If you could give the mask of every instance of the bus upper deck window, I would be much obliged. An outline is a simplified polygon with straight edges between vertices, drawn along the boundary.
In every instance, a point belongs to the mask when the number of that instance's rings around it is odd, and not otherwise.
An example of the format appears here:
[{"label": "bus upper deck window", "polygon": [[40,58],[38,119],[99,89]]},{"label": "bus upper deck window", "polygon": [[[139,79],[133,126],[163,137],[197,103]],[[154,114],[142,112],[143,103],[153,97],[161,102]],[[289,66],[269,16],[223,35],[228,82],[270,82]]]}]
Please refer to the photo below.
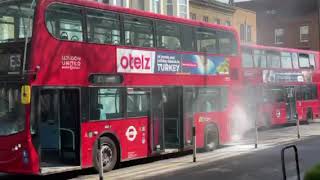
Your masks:
[{"label": "bus upper deck window", "polygon": [[48,30],[52,35],[58,39],[64,40],[75,41],[83,41],[83,21],[82,23],[83,18],[81,14],[81,9],[79,8],[65,5],[57,4],[52,4],[48,9],[46,15],[46,25]]}]

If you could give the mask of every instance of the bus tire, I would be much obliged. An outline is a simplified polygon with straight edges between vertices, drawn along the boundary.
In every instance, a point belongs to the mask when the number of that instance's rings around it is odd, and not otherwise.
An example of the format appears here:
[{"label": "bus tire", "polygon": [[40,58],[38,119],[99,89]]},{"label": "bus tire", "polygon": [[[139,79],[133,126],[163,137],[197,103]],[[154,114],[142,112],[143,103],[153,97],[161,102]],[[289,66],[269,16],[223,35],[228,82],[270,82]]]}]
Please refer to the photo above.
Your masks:
[{"label": "bus tire", "polygon": [[206,128],[204,136],[204,151],[208,152],[217,149],[219,146],[219,132],[217,127],[215,126],[217,125],[208,125]]},{"label": "bus tire", "polygon": [[[117,147],[115,143],[111,138],[107,137],[101,137],[101,143],[103,154],[103,171],[106,172],[110,171],[114,169],[118,161],[118,154]],[[97,141],[95,144],[94,153],[94,167],[97,172],[101,171],[100,170],[100,161],[99,163],[100,158],[100,154],[98,146],[98,145]]]}]

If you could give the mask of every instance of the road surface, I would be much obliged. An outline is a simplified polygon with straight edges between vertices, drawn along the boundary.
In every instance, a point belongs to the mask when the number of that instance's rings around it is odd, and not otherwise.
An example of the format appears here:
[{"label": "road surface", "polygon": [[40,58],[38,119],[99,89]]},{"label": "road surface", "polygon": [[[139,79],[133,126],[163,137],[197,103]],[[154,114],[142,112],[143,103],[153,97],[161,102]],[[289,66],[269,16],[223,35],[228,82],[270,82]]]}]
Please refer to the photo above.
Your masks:
[{"label": "road surface", "polygon": [[[280,151],[283,146],[294,143],[298,143],[301,159],[301,167],[303,171],[307,168],[320,161],[318,153],[320,153],[320,122],[301,126],[301,139],[297,139],[296,126],[285,127],[263,131],[259,132],[259,145],[258,149],[254,149],[254,134],[249,134],[247,139],[231,143],[215,151],[207,153],[199,153],[197,156],[197,162],[193,163],[191,154],[180,156],[169,156],[170,158],[163,157],[151,158],[123,163],[121,168],[105,174],[105,179],[171,179],[193,179],[201,177],[201,179],[234,179],[232,180],[243,179],[247,180],[256,179],[281,179],[280,156]],[[60,180],[65,179],[85,179],[94,180],[98,179],[98,175],[89,170],[78,171],[43,177],[34,177],[12,176],[4,175],[0,176],[0,180],[23,179],[56,179]],[[290,176],[294,177],[292,159],[289,162],[289,170]]]}]

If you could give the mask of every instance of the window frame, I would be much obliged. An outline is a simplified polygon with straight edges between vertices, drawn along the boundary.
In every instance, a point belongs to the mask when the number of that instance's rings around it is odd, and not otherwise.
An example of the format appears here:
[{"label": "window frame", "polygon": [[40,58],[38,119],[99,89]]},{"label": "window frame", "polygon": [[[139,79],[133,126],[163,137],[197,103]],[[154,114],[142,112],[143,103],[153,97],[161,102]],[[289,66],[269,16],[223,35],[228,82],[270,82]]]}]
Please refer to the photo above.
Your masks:
[{"label": "window frame", "polygon": [[[81,6],[72,4],[68,4],[59,2],[54,2],[47,6],[45,13],[44,21],[46,29],[48,34],[55,39],[60,41],[71,42],[80,43],[87,42],[87,26],[86,13],[86,9],[88,9],[88,8]],[[55,6],[57,6],[56,5],[65,7],[66,8],[70,9],[74,8],[78,8],[80,12],[79,14],[81,18],[82,34],[82,41],[78,40],[80,41],[69,40],[68,38],[68,40],[56,37],[57,36],[52,33],[51,33],[47,25],[48,15],[48,13],[50,9],[50,7]],[[55,30],[60,32],[60,28],[59,28]],[[58,25],[54,25],[56,26]],[[56,28],[58,27],[54,27]]]},{"label": "window frame", "polygon": [[[241,57],[242,59],[242,65],[241,63],[242,68],[255,68],[256,66],[254,57],[253,53],[251,49],[244,49],[243,51],[242,49],[242,53]],[[248,60],[242,56],[246,55],[250,56],[251,60],[251,62],[250,66],[244,66],[246,65],[245,63],[244,65],[245,61],[244,59]]]},{"label": "window frame", "polygon": [[[281,68],[284,69],[293,69],[293,61],[292,56],[290,52],[286,52],[284,51],[280,53]],[[284,67],[284,63],[283,62],[284,58],[290,58],[290,66],[291,64],[290,68],[286,67]]]},{"label": "window frame", "polygon": [[[305,24],[306,25],[300,25],[299,28],[299,39],[301,43],[306,43],[310,41],[310,26]],[[304,28],[307,27],[308,29],[308,33],[306,34],[302,34],[302,28]],[[303,39],[303,35],[306,35],[307,37],[307,39]]]},{"label": "window frame", "polygon": [[[267,68],[276,69],[280,69],[282,66],[281,58],[281,54],[279,52],[275,51],[266,51],[267,64]],[[275,67],[274,64],[275,57],[279,57],[279,66]]]},{"label": "window frame", "polygon": [[[237,47],[232,48],[236,48],[232,54],[226,53],[222,53],[227,56],[232,56],[239,55],[238,48],[239,44],[234,33],[232,31],[228,31],[217,28],[205,26],[188,24],[189,23],[183,23],[172,21],[165,19],[160,19],[142,16],[126,13],[103,9],[99,8],[87,7],[76,5],[72,5],[65,3],[58,2],[54,2],[47,7],[45,14],[45,18],[44,23],[47,24],[47,18],[48,10],[51,6],[56,5],[64,7],[70,9],[75,7],[79,9],[80,13],[78,14],[81,18],[82,34],[82,41],[75,41],[58,38],[53,34],[51,33],[46,24],[46,29],[49,35],[55,39],[61,41],[66,41],[80,43],[86,43],[95,44],[121,46],[121,45],[126,46],[137,48],[148,48],[152,49],[161,48],[157,47],[158,42],[157,41],[156,25],[158,21],[171,23],[174,25],[179,26],[180,30],[180,36],[179,34],[181,44],[181,48],[173,51],[182,51],[192,52],[196,54],[199,53],[204,53],[197,50],[197,45],[196,32],[198,28],[206,29],[220,33],[226,33],[230,35],[229,39],[233,41],[232,44],[236,43]],[[120,40],[119,44],[101,43],[90,42],[88,38],[89,37],[88,33],[89,23],[88,16],[91,12],[104,13],[109,14],[107,13],[115,14],[117,20],[119,20],[120,26]],[[134,17],[134,18],[146,20],[151,22],[150,27],[152,27],[151,33],[150,33],[153,37],[152,47],[139,46],[133,45],[129,45],[125,44],[125,29],[124,27],[125,17]],[[192,36],[193,48],[185,48],[185,38],[182,34],[182,27],[188,27],[192,28]],[[221,54],[220,52],[217,54]]]},{"label": "window frame", "polygon": [[[123,42],[124,44],[123,45],[131,47],[140,48],[156,48],[156,33],[155,35],[156,28],[155,23],[155,19],[149,18],[150,17],[138,16],[133,14],[129,14],[121,13],[121,17],[120,22],[122,27],[121,31],[122,31],[123,38],[122,36]],[[126,17],[130,19],[142,19],[144,22],[149,21],[151,22],[151,26],[149,26],[153,28],[151,29],[152,41],[152,46],[150,47],[142,46],[138,46],[134,44],[130,44],[130,45],[126,43],[126,39],[125,35],[126,31],[125,25]]]},{"label": "window frame", "polygon": [[[151,96],[151,92],[150,88],[141,88],[133,87],[129,87],[127,88],[125,88],[125,116],[127,119],[138,118],[145,117],[149,117],[151,112]],[[148,108],[146,112],[129,112],[133,114],[129,114],[128,109],[128,104],[129,100],[128,100],[130,95],[136,96],[140,95],[145,96],[147,96],[148,101],[147,104],[148,104],[147,106]],[[129,88],[130,89],[132,89],[133,92],[143,92],[143,94],[130,94]],[[138,113],[147,113],[143,115],[142,115]]]},{"label": "window frame", "polygon": [[[88,101],[89,107],[89,122],[97,122],[115,120],[122,120],[127,119],[126,108],[126,97],[125,95],[126,91],[124,87],[105,86],[93,86],[88,88],[89,98],[89,103]],[[93,97],[92,96],[92,92],[101,90],[102,89],[116,89],[120,91],[119,98],[119,103],[122,103],[120,104],[119,105],[119,115],[121,115],[120,112],[122,112],[122,116],[121,116],[114,118],[110,118],[102,119],[101,117],[98,119],[92,119],[93,116],[92,115],[93,111],[92,106],[92,101]],[[97,105],[98,103],[98,95],[97,93],[96,97]],[[100,114],[99,116],[101,116],[101,111]],[[122,104],[122,106],[120,105]]]},{"label": "window frame", "polygon": [[[282,28],[278,27],[280,28],[275,28],[274,31],[274,43],[278,45],[283,44],[284,44],[284,40],[283,39],[285,35],[285,31],[284,28]],[[282,33],[281,36],[277,35],[277,32],[280,31],[280,29]],[[280,39],[277,37],[282,37],[282,40],[281,41],[277,41]]]},{"label": "window frame", "polygon": [[[114,11],[110,11],[106,10],[91,8],[86,8],[85,11],[85,20],[86,38],[86,43],[96,44],[105,45],[123,45],[123,37],[125,36],[122,36],[123,26],[122,28],[123,23],[121,21],[121,14]],[[89,33],[88,29],[90,25],[89,24],[89,15],[90,11],[93,12],[95,12],[103,14],[113,14],[117,17],[116,20],[118,21],[119,25],[119,37],[120,39],[119,44],[104,43],[90,42],[89,39]]]},{"label": "window frame", "polygon": [[[299,65],[299,69],[303,69],[310,68],[310,59],[309,54],[302,53],[298,53],[298,59]],[[308,67],[301,66],[300,56],[301,57],[307,58],[308,62]]]},{"label": "window frame", "polygon": [[[158,49],[170,50],[175,51],[184,51],[183,42],[184,42],[182,34],[182,27],[183,25],[179,23],[172,22],[164,20],[155,20],[154,23],[155,28],[154,29],[155,43],[156,43],[154,47]],[[158,35],[159,33],[158,34],[159,27],[158,29],[159,23],[169,24],[172,25],[176,25],[174,26],[178,27],[178,34],[180,42],[180,49],[173,49],[161,47],[161,45],[159,45]],[[165,36],[168,37],[170,36]],[[161,37],[163,37],[162,35]],[[172,37],[171,35],[170,37]],[[193,32],[194,34],[194,31]]]},{"label": "window frame", "polygon": [[[235,56],[239,55],[238,48],[239,48],[238,45],[240,46],[238,43],[237,39],[235,38],[234,33],[230,31],[226,31],[219,29],[211,28],[203,26],[197,26],[194,31],[195,44],[196,52],[200,53],[215,54],[223,55],[228,56]],[[217,41],[215,43],[217,53],[214,53],[206,51],[199,50],[198,44],[198,32],[207,32],[212,34],[216,34],[214,35],[218,37],[214,39]],[[232,50],[236,52],[230,53],[222,53],[220,44],[220,40],[222,39],[220,35],[221,33],[225,33],[231,35],[233,38],[229,40],[233,40],[235,42],[231,42],[231,44],[234,44],[236,41],[237,47],[231,47],[236,49]],[[201,31],[198,30],[202,29],[201,30]]]}]

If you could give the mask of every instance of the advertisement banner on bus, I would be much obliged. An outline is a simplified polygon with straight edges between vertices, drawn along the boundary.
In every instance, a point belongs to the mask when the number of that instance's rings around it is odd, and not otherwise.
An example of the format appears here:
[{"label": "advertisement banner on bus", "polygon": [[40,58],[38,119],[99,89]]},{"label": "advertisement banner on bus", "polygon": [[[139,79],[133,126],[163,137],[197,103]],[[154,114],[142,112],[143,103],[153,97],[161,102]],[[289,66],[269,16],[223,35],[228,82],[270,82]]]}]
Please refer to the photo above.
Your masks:
[{"label": "advertisement banner on bus", "polygon": [[182,58],[182,67],[183,73],[195,74],[206,75],[228,75],[229,73],[229,63],[225,57],[219,56],[207,56],[207,57],[200,55],[183,55]]},{"label": "advertisement banner on bus", "polygon": [[148,74],[152,74],[154,73],[155,61],[155,51],[145,51],[141,50],[125,49],[118,48],[117,51],[117,72],[122,73],[135,73]]},{"label": "advertisement banner on bus", "polygon": [[155,72],[161,74],[163,73],[168,74],[176,74],[181,72],[181,55],[173,53],[167,53],[157,52]]},{"label": "advertisement banner on bus", "polygon": [[279,72],[272,70],[264,70],[263,73],[263,82],[266,83],[280,83],[284,82],[291,83],[296,82],[301,83],[306,81],[306,80],[303,73],[301,72]]},{"label": "advertisement banner on bus", "polygon": [[132,73],[153,74],[151,73],[160,74],[179,74],[202,75],[229,75],[229,62],[227,58],[222,56],[208,56],[188,54],[181,54],[165,52],[146,51],[142,50],[122,49],[118,48],[117,51],[117,72],[122,73]]}]

